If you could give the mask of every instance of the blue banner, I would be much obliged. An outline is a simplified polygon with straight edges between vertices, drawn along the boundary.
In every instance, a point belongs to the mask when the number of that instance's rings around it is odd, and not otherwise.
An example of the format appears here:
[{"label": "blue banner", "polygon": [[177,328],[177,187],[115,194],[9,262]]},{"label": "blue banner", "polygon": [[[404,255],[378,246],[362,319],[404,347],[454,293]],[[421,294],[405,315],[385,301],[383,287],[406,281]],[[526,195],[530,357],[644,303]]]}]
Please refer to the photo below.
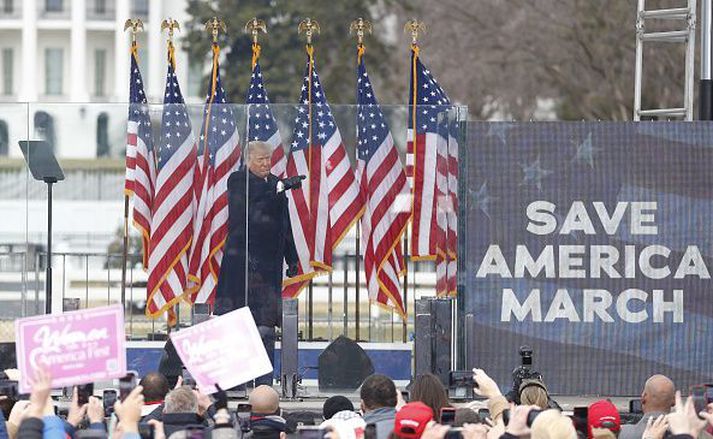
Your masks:
[{"label": "blue banner", "polygon": [[713,124],[678,122],[603,123],[469,123],[463,168],[462,223],[463,244],[459,270],[465,277],[465,311],[474,313],[476,323],[475,362],[503,384],[510,382],[513,368],[520,364],[519,347],[526,344],[534,348],[534,369],[542,373],[551,392],[567,394],[639,395],[647,377],[658,372],[671,377],[679,388],[711,380],[713,353],[713,285],[711,278],[713,247]]}]

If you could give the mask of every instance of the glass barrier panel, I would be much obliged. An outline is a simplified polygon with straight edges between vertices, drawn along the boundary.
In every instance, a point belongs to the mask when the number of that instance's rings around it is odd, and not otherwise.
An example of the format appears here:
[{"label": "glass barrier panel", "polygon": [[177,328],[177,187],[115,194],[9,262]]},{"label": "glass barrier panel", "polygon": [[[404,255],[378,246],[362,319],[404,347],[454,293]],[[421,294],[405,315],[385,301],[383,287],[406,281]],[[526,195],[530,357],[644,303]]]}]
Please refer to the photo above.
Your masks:
[{"label": "glass barrier panel", "polygon": [[[364,341],[399,342],[412,339],[414,299],[436,295],[436,267],[432,260],[411,261],[411,228],[399,229],[385,252],[398,259],[389,296],[384,294],[373,262],[364,252],[375,252],[382,238],[363,222],[372,215],[385,215],[385,222],[408,219],[412,205],[411,188],[406,175],[409,107],[384,105],[379,108],[335,105],[325,108],[300,104],[243,105],[215,104],[158,105],[33,103],[0,106],[0,122],[7,123],[6,138],[0,123],[0,199],[12,216],[0,226],[3,272],[8,272],[8,295],[21,298],[19,305],[8,308],[9,319],[44,312],[47,253],[47,183],[33,179],[17,143],[21,138],[40,142],[56,157],[65,177],[52,185],[52,310],[56,312],[123,302],[125,307],[127,335],[136,339],[165,338],[169,322],[186,327],[219,307],[224,292],[231,302],[222,310],[231,309],[261,291],[278,291],[299,301],[299,331],[302,340],[332,340],[341,335]],[[453,128],[467,117],[466,108],[450,107],[438,112],[438,123],[448,127],[445,154],[451,153],[453,141],[465,131]],[[447,179],[445,195],[434,202],[436,212],[453,215],[455,186]],[[367,184],[382,161],[397,174],[396,180]],[[251,156],[264,161],[268,154],[267,178],[252,178]],[[388,193],[394,196],[378,213],[366,208],[369,198]],[[31,148],[28,159],[30,166],[48,164],[46,156]],[[128,224],[126,267],[124,275],[124,217]],[[283,255],[289,240],[295,243],[289,261]],[[378,155],[376,151],[392,151],[394,161]],[[272,202],[261,205],[260,189]],[[25,260],[25,271],[18,267],[17,257]],[[234,213],[239,211],[248,216],[239,221]],[[270,264],[269,277],[260,272]],[[132,169],[127,173],[127,149]],[[275,215],[278,204],[285,212]]]}]

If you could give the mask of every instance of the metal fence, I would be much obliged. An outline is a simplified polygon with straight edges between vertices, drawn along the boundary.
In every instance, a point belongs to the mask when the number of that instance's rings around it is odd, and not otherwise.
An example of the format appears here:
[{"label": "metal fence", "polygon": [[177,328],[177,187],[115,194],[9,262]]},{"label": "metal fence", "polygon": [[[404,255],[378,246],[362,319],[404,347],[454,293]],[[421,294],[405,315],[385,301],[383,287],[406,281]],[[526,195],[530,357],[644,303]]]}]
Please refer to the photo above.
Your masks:
[{"label": "metal fence", "polygon": [[[398,315],[378,306],[369,304],[364,275],[357,270],[361,264],[360,257],[355,253],[334,255],[334,271],[327,276],[315,278],[308,288],[299,296],[300,340],[331,340],[343,334],[360,341],[377,342],[398,342],[410,340],[413,329],[413,318],[409,317],[405,324]],[[61,301],[64,310],[69,310],[122,303],[121,267],[122,253],[56,252],[53,256],[53,301]],[[13,321],[18,318],[44,313],[46,254],[43,249],[9,248],[0,250],[0,342],[14,339]],[[131,263],[127,267],[124,307],[127,336],[133,340],[164,339],[167,332],[166,320],[145,317],[147,275],[139,264]],[[406,299],[408,310],[413,310],[414,299],[432,295],[435,289],[435,274],[427,263],[415,263],[410,269]],[[192,311],[190,305],[182,302],[177,308],[178,327],[190,326]],[[140,261],[140,254],[129,254],[129,261]]]}]

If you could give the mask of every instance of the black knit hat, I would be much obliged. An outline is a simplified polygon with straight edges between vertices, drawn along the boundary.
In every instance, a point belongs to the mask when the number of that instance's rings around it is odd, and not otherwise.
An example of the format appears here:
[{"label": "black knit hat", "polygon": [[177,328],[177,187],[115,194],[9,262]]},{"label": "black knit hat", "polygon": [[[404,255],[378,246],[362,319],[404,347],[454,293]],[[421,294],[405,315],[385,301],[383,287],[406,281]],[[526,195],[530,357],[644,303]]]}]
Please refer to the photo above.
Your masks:
[{"label": "black knit hat", "polygon": [[334,414],[341,411],[347,410],[354,411],[354,407],[352,402],[344,396],[337,395],[329,398],[324,402],[323,407],[323,416],[325,420],[331,419]]}]

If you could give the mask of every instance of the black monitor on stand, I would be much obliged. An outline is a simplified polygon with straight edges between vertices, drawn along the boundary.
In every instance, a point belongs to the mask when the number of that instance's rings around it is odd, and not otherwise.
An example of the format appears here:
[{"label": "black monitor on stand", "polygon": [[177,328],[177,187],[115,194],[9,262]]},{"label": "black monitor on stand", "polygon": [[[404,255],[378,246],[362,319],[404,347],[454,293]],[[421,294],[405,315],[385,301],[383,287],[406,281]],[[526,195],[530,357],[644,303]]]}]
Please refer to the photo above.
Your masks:
[{"label": "black monitor on stand", "polygon": [[52,241],[52,185],[65,178],[62,170],[55,157],[51,146],[48,142],[39,140],[18,141],[21,150],[34,179],[41,181],[47,184],[48,197],[47,213],[48,217],[47,226],[47,259],[46,263],[45,298],[45,310],[46,314],[51,314],[52,306],[52,251],[51,247]]}]

